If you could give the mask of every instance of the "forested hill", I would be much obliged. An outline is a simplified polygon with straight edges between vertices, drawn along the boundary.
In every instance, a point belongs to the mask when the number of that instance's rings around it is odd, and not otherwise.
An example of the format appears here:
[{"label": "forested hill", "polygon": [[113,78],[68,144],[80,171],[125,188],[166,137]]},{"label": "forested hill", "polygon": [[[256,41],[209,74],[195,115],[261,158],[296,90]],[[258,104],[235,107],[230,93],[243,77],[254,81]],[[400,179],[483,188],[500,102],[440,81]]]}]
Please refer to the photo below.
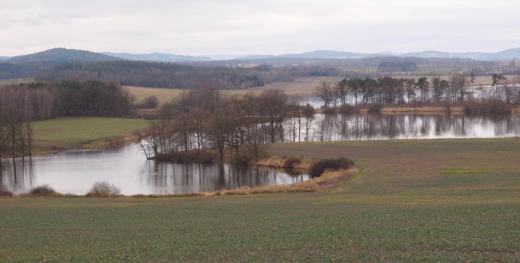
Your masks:
[{"label": "forested hill", "polygon": [[60,48],[56,48],[36,53],[25,55],[12,57],[6,61],[13,64],[32,63],[57,62],[71,62],[75,63],[82,62],[93,62],[110,61],[119,60],[119,58],[114,57],[98,53],[88,51]]},{"label": "forested hill", "polygon": [[255,87],[278,81],[290,81],[293,77],[306,75],[308,72],[287,68],[275,68],[267,66],[261,66],[249,68],[205,67],[197,67],[177,64],[129,61],[113,61],[109,62],[105,62],[86,64],[60,65],[48,70],[41,72],[36,79],[45,81],[68,80],[90,80],[113,81],[126,85],[188,89],[212,87],[222,89],[237,89]]},{"label": "forested hill", "polygon": [[[375,77],[394,75],[416,76],[445,75],[455,72],[471,72],[477,75],[487,75],[495,73],[499,67],[504,74],[520,74],[520,62],[504,63],[500,61],[481,61],[470,59],[440,58],[396,57],[395,56],[385,57],[378,56],[374,57],[345,59],[322,58],[274,57],[236,60],[214,61],[187,61],[180,64],[161,62],[130,61],[98,53],[86,51],[58,48],[28,55],[13,57],[5,61],[0,61],[0,79],[33,78],[37,80],[51,81],[70,80],[95,80],[115,82],[127,85],[169,88],[191,89],[202,88],[237,89],[256,87],[275,82],[290,81],[297,77],[316,76],[335,76],[352,78]],[[337,52],[321,51],[310,54],[314,56],[338,56]],[[353,54],[341,53],[345,58]]]}]

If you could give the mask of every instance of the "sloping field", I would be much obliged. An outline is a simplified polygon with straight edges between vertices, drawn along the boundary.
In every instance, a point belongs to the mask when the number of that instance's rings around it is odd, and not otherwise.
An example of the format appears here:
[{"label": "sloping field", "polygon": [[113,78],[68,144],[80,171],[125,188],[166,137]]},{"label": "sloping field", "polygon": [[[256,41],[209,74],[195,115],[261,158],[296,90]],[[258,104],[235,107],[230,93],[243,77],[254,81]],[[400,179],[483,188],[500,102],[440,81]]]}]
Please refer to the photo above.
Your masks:
[{"label": "sloping field", "polygon": [[120,262],[205,261],[209,262],[250,261],[291,261],[295,262],[316,261],[409,262],[520,261],[520,148],[520,139],[486,139],[482,140],[458,140],[386,141],[274,145],[269,151],[274,154],[291,156],[328,157],[344,156],[353,158],[361,169],[360,173],[334,190],[326,192],[180,198],[123,198],[101,199],[75,198],[0,198],[0,260],[5,261],[105,261]]}]

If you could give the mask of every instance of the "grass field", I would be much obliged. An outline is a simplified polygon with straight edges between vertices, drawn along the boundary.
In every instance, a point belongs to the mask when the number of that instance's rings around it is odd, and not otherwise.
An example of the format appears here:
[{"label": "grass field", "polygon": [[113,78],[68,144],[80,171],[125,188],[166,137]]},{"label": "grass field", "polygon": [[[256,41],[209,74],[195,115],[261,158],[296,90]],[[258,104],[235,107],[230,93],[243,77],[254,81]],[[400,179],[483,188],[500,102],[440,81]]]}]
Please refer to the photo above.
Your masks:
[{"label": "grass field", "polygon": [[333,191],[312,193],[268,194],[263,195],[178,198],[116,198],[112,199],[56,198],[52,199],[28,198],[0,199],[0,260],[27,262],[40,261],[136,261],[140,262],[177,261],[358,261],[411,262],[424,261],[447,262],[480,261],[520,261],[520,144],[520,139],[453,140],[391,141],[297,144],[274,145],[269,151],[278,155],[320,157],[346,156],[354,159],[360,168],[360,173]]},{"label": "grass field", "polygon": [[62,149],[72,148],[77,147],[99,140],[128,135],[135,131],[143,129],[147,127],[149,122],[145,120],[137,119],[111,118],[89,117],[82,118],[80,117],[64,118],[33,122],[32,124],[34,136],[33,143],[36,148],[44,149],[51,147]]}]

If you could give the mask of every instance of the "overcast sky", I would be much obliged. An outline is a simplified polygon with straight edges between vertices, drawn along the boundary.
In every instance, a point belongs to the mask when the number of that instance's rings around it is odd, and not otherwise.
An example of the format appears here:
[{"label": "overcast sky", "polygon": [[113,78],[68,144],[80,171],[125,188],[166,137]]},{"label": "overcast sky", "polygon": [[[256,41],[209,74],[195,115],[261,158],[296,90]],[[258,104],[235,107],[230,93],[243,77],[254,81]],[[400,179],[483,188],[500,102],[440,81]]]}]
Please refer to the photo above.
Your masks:
[{"label": "overcast sky", "polygon": [[136,52],[164,52],[199,55],[218,54],[278,54],[323,49],[363,52],[402,52],[426,50],[461,51],[494,51],[520,46],[520,0],[279,0],[110,0],[0,0],[0,55],[9,56],[33,52],[56,47],[61,47],[99,51]]}]

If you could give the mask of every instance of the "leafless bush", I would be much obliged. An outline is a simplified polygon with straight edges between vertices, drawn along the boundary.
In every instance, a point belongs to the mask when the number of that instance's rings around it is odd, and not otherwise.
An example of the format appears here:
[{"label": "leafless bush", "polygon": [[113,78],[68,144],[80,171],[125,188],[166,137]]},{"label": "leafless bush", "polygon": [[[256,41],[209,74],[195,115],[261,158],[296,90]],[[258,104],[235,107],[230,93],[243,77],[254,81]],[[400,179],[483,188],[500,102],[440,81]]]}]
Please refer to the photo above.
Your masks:
[{"label": "leafless bush", "polygon": [[87,195],[89,197],[110,197],[118,195],[120,191],[117,187],[106,182],[96,182],[91,189]]}]

